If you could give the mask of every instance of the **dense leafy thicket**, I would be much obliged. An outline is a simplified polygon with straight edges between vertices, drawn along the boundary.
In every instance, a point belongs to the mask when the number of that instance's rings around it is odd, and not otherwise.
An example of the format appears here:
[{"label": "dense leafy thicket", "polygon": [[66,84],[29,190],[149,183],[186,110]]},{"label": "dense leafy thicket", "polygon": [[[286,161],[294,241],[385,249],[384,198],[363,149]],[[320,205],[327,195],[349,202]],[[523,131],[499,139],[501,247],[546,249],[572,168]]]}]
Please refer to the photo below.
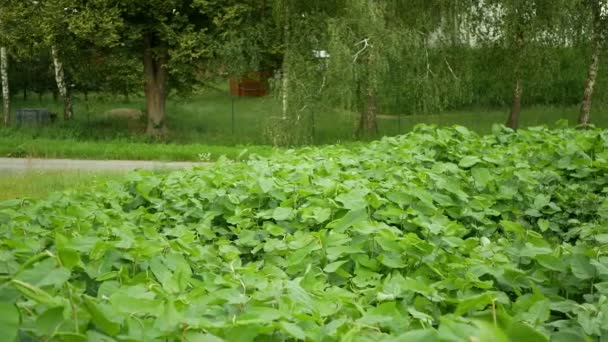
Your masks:
[{"label": "dense leafy thicket", "polygon": [[58,194],[43,202],[13,201],[0,204],[1,248],[0,327],[6,339],[76,341],[141,341],[164,340],[193,341],[311,340],[379,341],[564,341],[603,340],[608,334],[608,199],[608,131],[536,128],[518,133],[497,127],[493,135],[481,137],[461,127],[443,129],[421,126],[412,133],[352,149],[336,147],[292,151],[270,159],[255,158],[246,163],[220,162],[213,167],[177,172],[163,176],[134,173],[126,184],[111,184],[87,193]]}]

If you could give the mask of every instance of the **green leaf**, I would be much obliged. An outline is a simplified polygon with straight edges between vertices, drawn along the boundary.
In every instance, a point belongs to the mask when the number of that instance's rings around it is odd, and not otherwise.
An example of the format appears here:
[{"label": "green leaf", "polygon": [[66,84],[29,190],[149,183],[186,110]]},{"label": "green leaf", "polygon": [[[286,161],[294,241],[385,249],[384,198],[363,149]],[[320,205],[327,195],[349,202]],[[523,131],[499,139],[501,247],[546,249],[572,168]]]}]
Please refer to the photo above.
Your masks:
[{"label": "green leaf", "polygon": [[391,341],[396,342],[439,342],[439,337],[436,330],[430,329],[426,329],[422,330],[414,330],[406,332],[391,340]]},{"label": "green leaf", "polygon": [[464,168],[470,168],[481,162],[481,160],[479,157],[475,156],[467,156],[463,158],[462,158],[460,162],[459,163],[459,167]]},{"label": "green leaf", "polygon": [[110,309],[103,305],[97,303],[95,299],[84,295],[83,300],[86,308],[91,316],[92,321],[95,326],[103,332],[111,336],[117,336],[121,329],[121,320],[118,319],[117,316],[112,314]]},{"label": "green leaf", "polygon": [[368,204],[366,198],[365,198],[369,192],[368,190],[360,189],[354,189],[354,190],[336,197],[337,201],[342,203],[345,208],[351,210],[358,210],[366,208]]},{"label": "green leaf", "polygon": [[184,337],[186,342],[224,342],[224,339],[218,337],[214,335],[207,333],[189,332],[187,333],[186,333]]},{"label": "green leaf", "polygon": [[291,336],[297,339],[302,340],[306,339],[306,333],[298,325],[288,322],[280,322],[280,324],[281,328]]},{"label": "green leaf", "polygon": [[549,338],[538,331],[526,324],[521,322],[513,321],[508,327],[505,332],[511,341],[522,342],[549,342]]},{"label": "green leaf", "polygon": [[490,323],[482,321],[475,321],[475,325],[478,327],[478,332],[476,336],[474,336],[478,341],[483,342],[510,342],[510,341],[506,334],[498,327]]},{"label": "green leaf", "polygon": [[340,260],[342,261],[338,261],[328,264],[323,270],[328,273],[333,273],[337,271],[342,265],[348,262],[348,260]]},{"label": "green leaf", "polygon": [[368,214],[366,209],[361,209],[357,210],[350,211],[340,219],[339,219],[328,224],[328,228],[332,228],[337,232],[343,232],[350,228],[354,225],[361,222],[365,222],[368,218]]},{"label": "green leaf", "polygon": [[33,285],[15,279],[11,281],[11,284],[20,292],[25,296],[34,301],[41,304],[51,307],[62,306],[64,302],[59,298],[53,297],[47,292]]},{"label": "green leaf", "polygon": [[594,266],[590,264],[590,259],[583,255],[579,254],[575,254],[570,257],[570,265],[573,275],[577,278],[583,280],[587,280],[595,277],[596,271]]},{"label": "green leaf", "polygon": [[598,235],[594,235],[594,239],[598,242],[602,244],[608,244],[608,234],[596,234]]},{"label": "green leaf", "polygon": [[539,219],[538,222],[539,229],[543,232],[546,232],[550,227],[550,222],[547,220],[543,219]]},{"label": "green leaf", "polygon": [[64,308],[61,307],[52,308],[47,310],[39,316],[36,320],[35,325],[38,333],[43,335],[50,336],[54,335],[60,328],[65,322],[64,317]]},{"label": "green leaf", "polygon": [[164,304],[164,309],[159,317],[154,324],[154,328],[161,332],[166,333],[170,333],[176,330],[179,326],[182,320],[182,315],[176,310],[175,304],[173,300],[169,300]]},{"label": "green leaf", "polygon": [[502,227],[506,230],[505,231],[514,233],[517,236],[521,238],[525,235],[525,230],[522,226],[522,225],[516,222],[504,220],[500,222]]},{"label": "green leaf", "polygon": [[489,170],[489,169],[481,167],[473,167],[475,168],[471,169],[471,174],[476,184],[480,187],[485,188],[492,180],[492,176]]},{"label": "green leaf", "polygon": [[58,267],[55,259],[49,258],[35,265],[33,268],[26,270],[17,276],[17,279],[33,285],[37,287],[56,286],[60,286],[64,284],[69,280],[71,273],[68,269],[62,267]]},{"label": "green leaf", "polygon": [[290,219],[294,217],[294,212],[292,208],[280,207],[278,207],[274,209],[272,216],[273,219],[277,221],[285,221]]},{"label": "green leaf", "polygon": [[11,341],[15,341],[17,336],[20,325],[20,315],[18,310],[14,304],[8,303],[0,302],[0,330],[2,333],[2,339],[9,342]]},{"label": "green leaf", "polygon": [[460,299],[457,307],[455,311],[455,315],[462,315],[471,311],[476,310],[481,310],[486,308],[493,303],[494,297],[492,293],[485,292],[485,293],[480,294]]},{"label": "green leaf", "polygon": [[258,306],[253,306],[248,308],[237,318],[237,322],[242,325],[248,324],[247,325],[259,323],[266,323],[274,321],[279,319],[283,317],[283,313],[276,309],[270,307]]},{"label": "green leaf", "polygon": [[551,270],[559,272],[566,272],[568,266],[563,259],[552,255],[537,255],[534,257],[540,265]]}]

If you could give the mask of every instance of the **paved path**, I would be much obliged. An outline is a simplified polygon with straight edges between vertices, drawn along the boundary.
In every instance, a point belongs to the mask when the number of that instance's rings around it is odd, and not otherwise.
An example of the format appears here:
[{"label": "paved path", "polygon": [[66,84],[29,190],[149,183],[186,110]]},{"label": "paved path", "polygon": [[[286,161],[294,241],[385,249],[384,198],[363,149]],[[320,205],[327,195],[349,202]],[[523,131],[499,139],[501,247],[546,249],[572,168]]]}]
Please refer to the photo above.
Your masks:
[{"label": "paved path", "polygon": [[178,162],[146,161],[116,160],[82,160],[60,159],[31,159],[9,158],[0,158],[0,171],[8,171],[19,172],[33,170],[71,170],[94,171],[127,171],[137,169],[176,169],[189,167],[197,165],[201,166],[210,164],[208,163]]}]

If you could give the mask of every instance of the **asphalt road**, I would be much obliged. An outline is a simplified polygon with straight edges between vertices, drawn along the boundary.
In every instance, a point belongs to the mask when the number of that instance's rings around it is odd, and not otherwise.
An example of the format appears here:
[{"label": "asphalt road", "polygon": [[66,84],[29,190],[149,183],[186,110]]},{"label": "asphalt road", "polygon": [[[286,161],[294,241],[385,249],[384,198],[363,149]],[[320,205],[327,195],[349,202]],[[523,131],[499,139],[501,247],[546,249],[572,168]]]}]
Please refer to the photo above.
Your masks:
[{"label": "asphalt road", "polygon": [[208,165],[210,163],[176,162],[146,161],[116,160],[83,160],[61,159],[31,159],[9,158],[0,158],[0,171],[23,172],[27,171],[40,170],[56,171],[65,170],[92,171],[126,171],[138,169],[143,169],[160,170],[185,168],[197,165],[198,166]]}]

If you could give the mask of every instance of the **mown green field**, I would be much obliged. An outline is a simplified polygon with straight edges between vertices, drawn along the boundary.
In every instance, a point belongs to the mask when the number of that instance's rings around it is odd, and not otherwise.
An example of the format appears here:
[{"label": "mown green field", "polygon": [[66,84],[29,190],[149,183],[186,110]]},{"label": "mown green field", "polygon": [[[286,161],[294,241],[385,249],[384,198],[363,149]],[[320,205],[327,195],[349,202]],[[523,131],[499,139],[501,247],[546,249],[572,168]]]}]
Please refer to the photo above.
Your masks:
[{"label": "mown green field", "polygon": [[608,132],[604,130],[543,129],[523,130],[517,133],[498,127],[490,135],[480,136],[462,127],[438,129],[422,125],[409,134],[355,147],[308,148],[237,163],[224,159],[214,167],[161,174],[133,173],[121,182],[51,196],[48,200],[0,201],[0,323],[5,340],[38,341],[274,341],[295,340],[328,341],[601,341],[608,333],[608,258],[605,253],[608,240]]},{"label": "mown green field", "polygon": [[45,199],[52,193],[69,189],[81,191],[86,191],[92,186],[112,180],[123,180],[126,176],[126,172],[95,172],[73,171],[40,171],[31,170],[24,172],[0,172],[0,201],[20,198],[21,199]]}]

